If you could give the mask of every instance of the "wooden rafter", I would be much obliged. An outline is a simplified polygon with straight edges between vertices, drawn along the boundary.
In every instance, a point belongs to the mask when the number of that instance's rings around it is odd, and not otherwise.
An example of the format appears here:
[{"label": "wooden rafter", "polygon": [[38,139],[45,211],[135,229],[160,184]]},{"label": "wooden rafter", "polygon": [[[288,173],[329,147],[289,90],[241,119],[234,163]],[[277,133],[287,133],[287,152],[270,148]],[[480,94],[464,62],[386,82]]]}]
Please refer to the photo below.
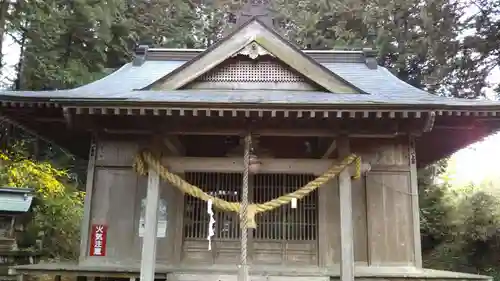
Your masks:
[{"label": "wooden rafter", "polygon": [[322,157],[322,158],[327,159],[325,158],[329,158],[329,157],[337,147],[337,143],[335,139],[333,139],[329,146]]}]

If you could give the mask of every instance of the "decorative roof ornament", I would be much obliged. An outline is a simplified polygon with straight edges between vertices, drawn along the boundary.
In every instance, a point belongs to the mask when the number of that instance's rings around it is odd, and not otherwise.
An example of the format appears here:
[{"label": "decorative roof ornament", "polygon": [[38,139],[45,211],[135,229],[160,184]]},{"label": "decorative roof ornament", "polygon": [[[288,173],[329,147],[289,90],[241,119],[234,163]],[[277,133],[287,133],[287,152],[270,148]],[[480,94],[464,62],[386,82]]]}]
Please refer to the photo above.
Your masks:
[{"label": "decorative roof ornament", "polygon": [[236,21],[235,28],[236,28],[244,24],[253,18],[257,18],[264,24],[270,28],[274,28],[274,14],[271,9],[271,0],[246,0],[245,4],[241,8],[237,13],[236,17]]},{"label": "decorative roof ornament", "polygon": [[370,28],[366,37],[366,41],[365,46],[363,49],[364,56],[365,58],[365,62],[369,69],[376,69],[378,65],[377,58],[377,51],[376,47],[377,33],[373,28]]}]

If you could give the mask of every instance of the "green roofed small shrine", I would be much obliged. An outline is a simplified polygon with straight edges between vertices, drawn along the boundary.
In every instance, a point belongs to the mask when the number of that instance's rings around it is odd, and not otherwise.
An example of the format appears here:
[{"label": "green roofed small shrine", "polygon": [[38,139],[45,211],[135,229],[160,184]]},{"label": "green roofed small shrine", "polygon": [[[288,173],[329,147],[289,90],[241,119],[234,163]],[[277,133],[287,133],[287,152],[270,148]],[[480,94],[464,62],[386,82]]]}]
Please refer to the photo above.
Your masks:
[{"label": "green roofed small shrine", "polygon": [[26,188],[18,188],[0,187],[0,280],[16,280],[17,277],[9,274],[9,267],[14,265],[25,264],[32,264],[38,261],[40,254],[38,249],[28,249],[18,246],[18,240],[19,234],[23,232],[25,227],[26,221],[29,216],[29,212],[32,206],[33,196],[33,190]]},{"label": "green roofed small shrine", "polygon": [[89,159],[80,259],[75,263],[40,264],[13,268],[20,275],[33,274],[74,275],[92,278],[96,277],[183,280],[296,280],[392,280],[455,279],[486,280],[490,277],[422,269],[417,179],[417,168],[438,160],[497,131],[500,126],[500,103],[482,100],[467,100],[435,96],[401,81],[385,68],[377,65],[373,50],[347,51],[299,50],[275,31],[265,13],[252,12],[229,34],[208,49],[168,49],[139,46],[132,61],[102,79],[74,89],[51,91],[5,91],[0,93],[2,115],[54,141],[75,154]]}]

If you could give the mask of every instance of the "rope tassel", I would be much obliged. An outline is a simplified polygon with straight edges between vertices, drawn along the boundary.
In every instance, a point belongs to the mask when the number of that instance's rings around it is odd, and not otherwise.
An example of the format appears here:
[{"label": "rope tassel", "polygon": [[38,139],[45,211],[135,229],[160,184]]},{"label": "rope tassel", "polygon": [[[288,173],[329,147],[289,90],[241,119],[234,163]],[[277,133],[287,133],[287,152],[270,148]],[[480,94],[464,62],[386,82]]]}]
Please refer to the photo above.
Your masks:
[{"label": "rope tassel", "polygon": [[249,204],[247,210],[246,214],[243,214],[240,202],[230,202],[210,195],[206,193],[198,187],[191,184],[175,174],[171,172],[156,159],[150,151],[144,151],[135,156],[134,168],[138,174],[145,176],[147,173],[148,167],[152,167],[155,171],[159,173],[160,177],[174,186],[184,193],[202,200],[206,202],[211,201],[215,207],[221,210],[235,212],[240,214],[240,221],[245,215],[249,228],[256,228],[255,216],[259,213],[269,211],[290,203],[293,199],[300,200],[318,188],[334,178],[342,171],[351,164],[355,164],[355,173],[353,178],[358,179],[361,175],[361,158],[354,154],[348,155],[340,164],[331,166],[326,172],[304,186],[291,193],[283,195],[279,197],[264,203],[254,204]]},{"label": "rope tassel", "polygon": [[216,222],[214,218],[214,213],[212,207],[213,204],[211,200],[208,200],[207,203],[207,213],[209,216],[208,233],[207,239],[208,241],[208,250],[211,251],[212,249],[212,238],[215,234],[215,231],[214,226]]}]

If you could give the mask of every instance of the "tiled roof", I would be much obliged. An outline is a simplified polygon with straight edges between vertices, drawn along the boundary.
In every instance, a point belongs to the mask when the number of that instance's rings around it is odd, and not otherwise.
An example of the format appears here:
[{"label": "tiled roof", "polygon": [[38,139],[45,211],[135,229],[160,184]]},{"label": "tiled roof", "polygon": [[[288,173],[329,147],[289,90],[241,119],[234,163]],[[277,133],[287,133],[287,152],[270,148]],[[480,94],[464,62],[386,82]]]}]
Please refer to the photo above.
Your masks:
[{"label": "tiled roof", "polygon": [[134,66],[130,62],[104,78],[80,87],[75,89],[70,90],[71,94],[80,95],[90,95],[105,96],[142,89],[155,82],[185,63],[187,61],[162,61],[153,60],[149,61],[145,61],[141,66]]},{"label": "tiled roof", "polygon": [[142,90],[185,63],[187,61],[146,60],[142,65],[138,66],[128,63],[111,74],[99,80],[74,89],[53,91],[6,91],[0,92],[0,100],[9,100],[35,98],[54,100],[96,99],[103,102],[108,101],[139,102],[192,103],[247,103],[270,104],[337,105],[420,105],[452,107],[459,106],[500,106],[500,103],[481,100],[470,100],[442,97],[430,94],[412,86],[400,80],[384,67],[373,69],[368,68],[365,63],[344,62],[334,63],[322,63],[325,67],[368,94],[339,94],[324,92],[238,90],[234,91],[222,90],[182,90],[164,91]]}]

